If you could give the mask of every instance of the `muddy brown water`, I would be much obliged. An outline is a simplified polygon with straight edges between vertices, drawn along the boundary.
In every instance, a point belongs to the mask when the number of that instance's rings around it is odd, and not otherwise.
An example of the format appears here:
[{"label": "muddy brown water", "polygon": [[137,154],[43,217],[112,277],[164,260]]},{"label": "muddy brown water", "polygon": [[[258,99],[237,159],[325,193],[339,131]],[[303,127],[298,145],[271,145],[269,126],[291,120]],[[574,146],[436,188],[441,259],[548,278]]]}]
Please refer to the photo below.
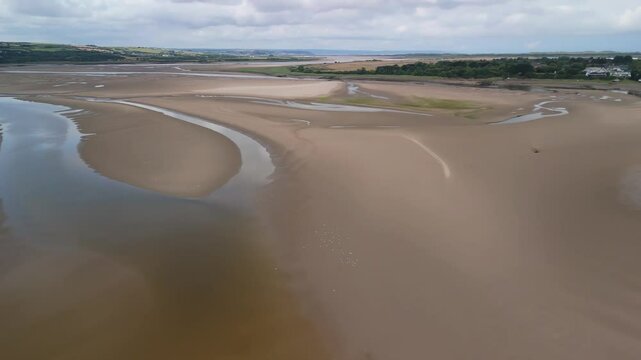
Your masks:
[{"label": "muddy brown water", "polygon": [[284,279],[257,240],[261,234],[247,196],[238,197],[245,206],[234,206],[234,193],[245,194],[258,183],[241,180],[237,186],[227,186],[227,194],[200,199],[171,197],[110,180],[96,173],[80,159],[76,148],[86,139],[64,114],[69,108],[0,97],[0,121],[2,132],[0,157],[0,359],[312,359],[326,357],[321,339],[314,327],[300,310],[299,302],[288,290]]}]

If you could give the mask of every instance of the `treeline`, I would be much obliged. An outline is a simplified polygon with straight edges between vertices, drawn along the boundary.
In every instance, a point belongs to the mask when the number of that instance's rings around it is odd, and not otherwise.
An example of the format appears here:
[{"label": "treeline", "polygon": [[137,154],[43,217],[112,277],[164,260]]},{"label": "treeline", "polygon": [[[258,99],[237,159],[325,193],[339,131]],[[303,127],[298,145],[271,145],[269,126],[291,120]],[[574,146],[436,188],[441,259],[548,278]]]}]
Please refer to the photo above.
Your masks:
[{"label": "treeline", "polygon": [[630,69],[633,81],[634,80],[641,80],[641,60],[634,60],[630,65]]},{"label": "treeline", "polygon": [[290,61],[298,58],[280,57],[270,55],[263,58],[257,57],[248,57],[210,52],[206,53],[180,50],[115,47],[103,47],[92,45],[80,46],[53,44],[6,42],[0,42],[0,64],[52,62],[59,63],[63,62],[78,63],[110,63],[114,62],[135,63],[145,62],[154,63],[193,62],[205,63],[227,61]]},{"label": "treeline", "polygon": [[0,63],[17,63],[40,62],[103,62],[125,60],[124,56],[108,52],[82,50],[71,46],[45,45],[40,44],[18,43],[0,43]]},{"label": "treeline", "polygon": [[[412,64],[379,66],[374,70],[361,69],[353,71],[340,72],[343,74],[396,75],[427,76],[454,78],[467,78],[478,79],[518,77],[523,78],[556,79],[574,79],[585,78],[584,68],[588,67],[613,66],[619,66],[631,70],[633,79],[638,80],[641,76],[641,61],[635,60],[630,56],[617,56],[612,59],[602,58],[561,57],[555,58],[506,58],[487,60],[444,60],[433,63],[417,62]],[[292,70],[300,72],[327,73],[324,71],[305,66],[298,66]]]}]

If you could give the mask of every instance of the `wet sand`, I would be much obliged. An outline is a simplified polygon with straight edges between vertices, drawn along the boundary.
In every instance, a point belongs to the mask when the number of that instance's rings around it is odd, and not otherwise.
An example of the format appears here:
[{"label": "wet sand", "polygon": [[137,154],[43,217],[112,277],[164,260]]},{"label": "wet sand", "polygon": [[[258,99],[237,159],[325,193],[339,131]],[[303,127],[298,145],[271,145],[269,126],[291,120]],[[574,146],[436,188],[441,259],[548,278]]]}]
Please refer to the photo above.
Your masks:
[{"label": "wet sand", "polygon": [[[219,95],[256,96],[283,99],[313,98],[325,95],[340,88],[342,83],[337,81],[306,79],[276,79],[261,75],[216,73],[202,73],[203,76],[194,76],[192,72],[167,74],[153,71],[124,73],[106,77],[104,70],[98,75],[92,75],[81,68],[76,74],[72,71],[57,71],[47,67],[32,74],[20,68],[0,69],[0,75],[7,80],[0,85],[0,93],[80,95],[85,96],[120,98],[145,95],[154,96],[185,94],[214,94]],[[3,73],[2,71],[25,71],[28,73]]]},{"label": "wet sand", "polygon": [[67,115],[79,124],[79,130],[87,135],[79,148],[81,157],[97,172],[109,178],[143,188],[171,195],[193,197],[208,195],[224,184],[237,173],[240,167],[240,152],[236,145],[229,139],[218,133],[204,131],[196,126],[157,115],[148,111],[125,106],[91,102],[73,99],[55,99],[56,103],[84,110]]},{"label": "wet sand", "polygon": [[200,90],[199,93],[221,95],[254,96],[261,97],[290,99],[297,98],[312,98],[326,95],[341,88],[341,82],[333,81],[307,81],[301,80],[296,83],[276,84],[272,81],[268,83],[262,84],[254,82],[250,85],[237,84],[233,85],[221,86],[213,88]]},{"label": "wet sand", "polygon": [[[193,210],[201,237],[240,235],[233,229],[253,229],[241,236],[251,255],[225,250],[222,259],[202,241],[181,241],[183,235],[171,233],[172,223],[164,224],[161,237],[105,250],[102,240],[94,240],[92,248],[111,259],[130,259],[135,268],[145,269],[143,278],[131,277],[135,289],[153,288],[165,290],[146,293],[131,311],[154,309],[146,302],[166,304],[156,312],[175,320],[159,323],[140,318],[143,336],[170,324],[183,336],[173,354],[192,349],[196,355],[249,359],[263,357],[272,341],[282,345],[278,358],[389,359],[433,358],[636,359],[641,352],[641,292],[638,285],[641,221],[638,168],[641,164],[641,99],[630,95],[592,90],[561,90],[543,93],[430,85],[356,82],[364,92],[386,97],[400,108],[411,96],[472,102],[483,108],[470,118],[456,109],[420,109],[424,114],[377,112],[338,112],[286,107],[239,98],[209,97],[183,91],[194,84],[193,79],[172,79],[177,92],[165,87],[161,94],[135,76],[114,81],[132,87],[120,94],[102,89],[106,95],[162,107],[211,120],[248,134],[267,146],[277,167],[271,182],[260,189],[253,200],[255,212],[250,225],[239,225],[218,213],[207,216]],[[71,96],[101,94],[95,90],[73,89],[64,95],[49,87],[45,90],[58,95],[40,100],[81,108],[89,106],[95,113],[129,111],[113,104],[88,104]],[[295,80],[260,80],[256,87],[243,83],[243,96],[281,98],[296,91]],[[537,111],[536,105],[550,101],[546,106],[566,109],[568,114],[497,126],[488,125]],[[346,83],[339,89],[322,86],[298,100],[301,104],[349,97]],[[207,274],[218,274],[225,284],[245,284],[249,295],[245,307],[227,307],[239,300],[235,287],[210,290]],[[277,309],[282,322],[266,322],[265,332],[224,331],[231,325],[256,328]],[[209,317],[219,328],[204,321],[180,323],[195,305],[195,313],[211,308]],[[35,94],[42,85],[27,77],[12,86],[25,93]],[[188,286],[189,298],[176,297],[187,277],[201,285]],[[36,280],[21,279],[42,290],[55,280]],[[297,335],[291,344],[275,334],[283,330]],[[264,85],[283,90],[282,95],[265,96]],[[210,88],[224,89],[228,80],[210,80]],[[91,125],[91,117],[76,116],[80,128]],[[148,355],[144,340],[131,347]],[[127,294],[127,287],[114,286],[113,295]],[[236,95],[231,84],[229,94],[219,89],[209,95]],[[255,345],[250,353],[239,350],[249,341]],[[122,116],[123,123],[138,121],[139,116]],[[159,346],[158,358],[173,358]],[[186,267],[195,256],[203,266]],[[274,276],[263,277],[267,268],[277,269]],[[210,341],[221,334],[228,336],[222,343]],[[152,130],[149,142],[163,141]],[[161,120],[149,113],[150,127]],[[88,348],[97,348],[89,342],[77,341]],[[226,272],[231,266],[243,276]],[[167,331],[159,339],[174,339]],[[156,221],[158,215],[149,214],[149,223]],[[91,146],[92,135],[81,148]],[[56,259],[43,268],[55,268]],[[16,75],[1,75],[16,82]],[[90,166],[97,160],[83,157]],[[221,143],[217,137],[202,140]],[[92,130],[100,131],[97,119]],[[117,168],[116,158],[107,160]]]},{"label": "wet sand", "polygon": [[[255,192],[254,183],[246,181],[231,188],[224,186],[212,196],[202,199],[149,191],[101,176],[85,165],[76,150],[81,139],[88,143],[95,138],[77,133],[72,122],[63,116],[70,109],[57,106],[0,98],[4,136],[0,157],[0,187],[6,219],[3,228],[0,276],[0,352],[2,358],[25,359],[56,357],[65,359],[168,358],[324,358],[324,347],[319,335],[292,294],[283,284],[283,278],[261,245],[252,239],[260,238],[253,208],[244,195]],[[119,106],[109,104],[111,114],[118,113]],[[206,140],[213,143],[221,139],[215,137]],[[168,121],[160,117],[154,121]]]}]

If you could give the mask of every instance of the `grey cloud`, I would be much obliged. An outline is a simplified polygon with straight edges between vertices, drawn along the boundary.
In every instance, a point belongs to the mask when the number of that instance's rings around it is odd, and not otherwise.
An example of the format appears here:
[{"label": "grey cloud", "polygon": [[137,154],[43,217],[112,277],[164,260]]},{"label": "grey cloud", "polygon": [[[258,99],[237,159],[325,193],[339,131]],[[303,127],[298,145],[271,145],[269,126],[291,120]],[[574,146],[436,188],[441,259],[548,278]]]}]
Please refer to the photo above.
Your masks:
[{"label": "grey cloud", "polygon": [[31,0],[27,1],[21,0],[5,0],[9,10],[19,14],[48,17],[60,17],[67,16],[71,13],[78,14],[82,14],[81,9],[76,6],[72,6],[74,2],[59,0]]},{"label": "grey cloud", "polygon": [[593,46],[581,36],[609,34],[639,41],[641,10],[637,0],[565,0],[560,5],[558,0],[273,0],[12,0],[0,0],[0,35],[5,39],[24,39],[30,35],[34,40],[97,42],[96,40],[170,46],[176,46],[189,41],[194,46],[218,47],[226,45],[271,47],[302,46],[311,47],[378,46],[395,46],[401,48],[422,48],[446,47],[450,49],[479,46],[481,38],[503,38],[502,43],[525,47],[534,43],[553,44],[558,36],[576,37],[586,45]]},{"label": "grey cloud", "polygon": [[177,3],[205,3],[223,5],[238,5],[242,3],[242,1],[236,0],[170,0],[170,2]]}]

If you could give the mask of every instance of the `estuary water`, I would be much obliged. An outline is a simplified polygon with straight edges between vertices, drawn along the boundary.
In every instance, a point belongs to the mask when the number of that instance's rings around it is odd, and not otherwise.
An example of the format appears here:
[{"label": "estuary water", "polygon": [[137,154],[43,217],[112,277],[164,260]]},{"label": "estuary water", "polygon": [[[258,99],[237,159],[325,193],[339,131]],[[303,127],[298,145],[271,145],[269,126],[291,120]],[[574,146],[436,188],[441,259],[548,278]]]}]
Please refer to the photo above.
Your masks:
[{"label": "estuary water", "polygon": [[[0,97],[0,206],[0,359],[52,358],[121,359],[167,359],[256,358],[276,352],[286,358],[306,358],[307,352],[318,347],[314,328],[296,312],[295,301],[282,285],[280,276],[259,243],[260,233],[248,193],[265,183],[264,177],[274,165],[257,164],[259,172],[243,171],[211,196],[204,199],[172,197],[111,180],[96,173],[82,161],[77,150],[85,137],[64,113],[76,111],[65,107]],[[241,149],[243,160],[251,162],[265,155],[245,135],[231,134]],[[165,113],[179,121],[180,113]]]}]

